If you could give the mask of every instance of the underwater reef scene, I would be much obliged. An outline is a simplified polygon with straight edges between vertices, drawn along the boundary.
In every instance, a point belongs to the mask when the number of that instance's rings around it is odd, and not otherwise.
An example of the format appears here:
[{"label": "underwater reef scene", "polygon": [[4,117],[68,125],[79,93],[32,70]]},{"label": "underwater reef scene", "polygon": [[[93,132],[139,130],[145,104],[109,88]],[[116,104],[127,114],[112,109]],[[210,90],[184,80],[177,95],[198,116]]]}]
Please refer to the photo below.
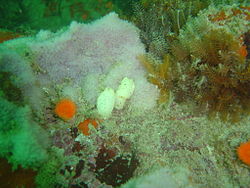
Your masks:
[{"label": "underwater reef scene", "polygon": [[30,188],[154,188],[250,188],[250,2],[242,0],[133,0],[126,1],[118,0],[24,0],[18,1],[12,0],[0,5],[0,168],[0,188]]}]

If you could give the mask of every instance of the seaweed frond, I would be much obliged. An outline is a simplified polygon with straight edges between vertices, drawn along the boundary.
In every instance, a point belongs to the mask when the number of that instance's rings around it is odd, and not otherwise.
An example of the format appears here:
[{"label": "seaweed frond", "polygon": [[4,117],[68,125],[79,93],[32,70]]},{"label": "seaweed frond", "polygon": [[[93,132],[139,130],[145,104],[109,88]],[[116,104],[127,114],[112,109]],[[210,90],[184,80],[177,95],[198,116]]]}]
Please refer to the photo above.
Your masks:
[{"label": "seaweed frond", "polygon": [[166,54],[163,58],[162,62],[159,64],[154,63],[154,59],[151,58],[146,55],[142,55],[138,56],[138,59],[143,65],[147,71],[148,73],[148,81],[153,84],[157,86],[160,91],[160,96],[157,102],[161,104],[164,103],[168,100],[170,92],[171,84],[171,77],[172,77],[170,72],[171,66],[170,54]]},{"label": "seaweed frond", "polygon": [[209,4],[208,2],[200,0],[178,0],[174,1],[156,0],[142,0],[139,2],[134,4],[134,14],[131,19],[140,30],[140,36],[143,43],[145,44],[147,52],[151,53],[159,58],[163,58],[164,54],[169,53],[169,48],[172,42],[176,39],[179,34],[180,30],[186,23],[189,17],[196,16],[200,10],[205,9]]},{"label": "seaweed frond", "polygon": [[[200,17],[193,19],[187,26],[186,30],[183,30],[179,38],[179,43],[173,45],[171,49],[176,61],[180,68],[178,76],[186,79],[176,79],[178,83],[178,88],[177,93],[185,93],[188,98],[184,98],[184,100],[192,100],[202,108],[207,107],[209,117],[213,118],[219,116],[222,120],[227,121],[236,122],[240,120],[243,114],[250,114],[250,60],[248,55],[249,49],[249,32],[243,33],[245,30],[250,29],[247,25],[243,26],[248,18],[245,12],[234,7],[230,9],[230,7],[228,8],[229,14],[224,14],[224,10],[216,10],[207,22],[204,18],[204,15],[209,14],[204,12]],[[243,28],[239,31],[235,31],[234,26],[236,19],[238,24],[242,22]],[[230,14],[235,15],[235,17],[231,17]]]}]

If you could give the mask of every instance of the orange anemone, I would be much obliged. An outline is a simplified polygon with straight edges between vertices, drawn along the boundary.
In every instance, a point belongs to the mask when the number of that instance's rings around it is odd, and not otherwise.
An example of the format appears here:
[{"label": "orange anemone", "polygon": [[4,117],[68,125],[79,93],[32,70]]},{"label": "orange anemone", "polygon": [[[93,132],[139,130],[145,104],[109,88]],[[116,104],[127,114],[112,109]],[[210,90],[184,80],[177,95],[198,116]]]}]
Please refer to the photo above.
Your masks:
[{"label": "orange anemone", "polygon": [[245,143],[243,143],[237,148],[237,152],[239,159],[245,163],[245,164],[250,165],[250,141],[249,141]]},{"label": "orange anemone", "polygon": [[87,118],[89,119],[84,120],[83,122],[79,123],[78,128],[83,134],[87,136],[90,135],[89,128],[89,124],[92,124],[96,129],[98,126],[98,125],[97,121]]},{"label": "orange anemone", "polygon": [[55,112],[58,116],[64,120],[68,120],[72,118],[73,118],[74,114],[75,116],[76,110],[76,106],[74,102],[69,99],[63,99],[61,100],[57,103],[55,108]]}]

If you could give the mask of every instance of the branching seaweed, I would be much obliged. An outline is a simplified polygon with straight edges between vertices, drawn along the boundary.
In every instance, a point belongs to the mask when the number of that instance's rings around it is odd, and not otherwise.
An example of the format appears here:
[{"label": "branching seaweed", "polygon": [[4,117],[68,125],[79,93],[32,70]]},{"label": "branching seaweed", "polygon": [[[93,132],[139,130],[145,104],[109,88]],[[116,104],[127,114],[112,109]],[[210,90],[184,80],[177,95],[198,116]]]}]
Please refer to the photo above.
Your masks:
[{"label": "branching seaweed", "polygon": [[[249,113],[250,111],[250,60],[247,55],[249,47],[247,40],[249,37],[249,31],[238,36],[236,31],[235,33],[232,28],[230,28],[236,17],[239,16],[237,22],[242,21],[242,25],[246,24],[245,20],[248,20],[248,14],[240,9],[233,8],[228,10],[229,13],[223,15],[224,11],[219,11],[210,18],[210,22],[205,23],[198,19],[193,24],[193,28],[183,32],[180,38],[180,43],[173,46],[172,50],[174,55],[179,63],[180,69],[179,76],[184,75],[185,79],[178,80],[178,85],[180,89],[176,94],[186,92],[190,100],[194,100],[198,105],[203,107],[206,106],[209,112],[209,117],[214,117],[218,115],[223,120],[229,120],[233,122],[239,121],[242,114]],[[246,25],[242,30],[243,31],[250,28]],[[183,50],[183,54],[179,52]],[[234,15],[234,18],[229,15]],[[215,20],[211,18],[217,18]]]},{"label": "branching seaweed", "polygon": [[160,90],[160,96],[157,102],[161,104],[167,101],[169,97],[169,94],[171,86],[171,77],[172,79],[171,70],[171,61],[170,56],[171,55],[167,54],[163,57],[162,63],[160,64],[154,64],[153,59],[151,59],[146,55],[142,55],[138,57],[139,60],[144,66],[148,72],[149,73],[148,78],[149,82],[157,86]]},{"label": "branching seaweed", "polygon": [[179,33],[180,29],[184,26],[187,21],[189,17],[197,15],[198,12],[208,6],[208,2],[204,1],[196,0],[187,0],[189,1],[179,0],[168,1],[162,0],[155,0],[151,1],[145,0],[141,0],[141,3],[135,3],[134,8],[134,15],[131,20],[139,27],[142,41],[146,46],[147,52],[151,53],[158,57],[162,58],[168,51],[171,42],[176,39]]}]

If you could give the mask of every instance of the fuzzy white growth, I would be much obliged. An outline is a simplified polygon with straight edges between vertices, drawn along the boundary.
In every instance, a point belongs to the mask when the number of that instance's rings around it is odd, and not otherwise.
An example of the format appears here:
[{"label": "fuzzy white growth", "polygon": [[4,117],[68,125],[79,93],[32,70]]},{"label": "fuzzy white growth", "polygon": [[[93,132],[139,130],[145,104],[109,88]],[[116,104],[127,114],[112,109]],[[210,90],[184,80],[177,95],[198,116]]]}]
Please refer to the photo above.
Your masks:
[{"label": "fuzzy white growth", "polygon": [[115,107],[115,108],[120,110],[121,109],[122,109],[127,99],[129,99],[132,95],[134,91],[135,87],[134,81],[133,80],[126,77],[121,81],[121,83],[118,88],[116,92]]},{"label": "fuzzy white growth", "polygon": [[152,187],[156,188],[160,188],[164,187],[169,188],[178,188],[182,187],[189,188],[193,187],[192,188],[196,187],[189,179],[189,174],[190,174],[189,170],[181,167],[177,167],[176,169],[172,169],[164,168],[156,170],[154,170],[148,174],[147,174],[143,176],[132,179],[128,182],[120,187],[123,188],[128,188],[132,187],[141,188],[152,188]]},{"label": "fuzzy white growth", "polygon": [[97,109],[100,116],[105,119],[109,118],[113,110],[115,102],[115,93],[113,89],[111,88],[106,88],[99,96],[97,99]]},{"label": "fuzzy white growth", "polygon": [[[13,40],[3,43],[8,49],[12,49],[17,52],[16,57],[20,54],[26,54],[27,50],[36,59],[34,67],[36,73],[33,77],[39,84],[25,84],[24,92],[31,96],[32,102],[39,107],[35,108],[41,109],[40,104],[38,105],[38,97],[34,95],[34,92],[30,92],[29,85],[39,85],[40,88],[45,88],[54,89],[54,85],[66,85],[70,82],[70,87],[73,87],[74,93],[67,88],[61,94],[71,95],[79,99],[83,95],[79,92],[75,92],[75,88],[81,88],[84,94],[86,101],[92,106],[96,105],[97,98],[100,94],[99,88],[113,88],[114,90],[118,88],[121,80],[126,77],[131,78],[136,86],[129,101],[123,99],[117,103],[116,108],[121,109],[126,101],[134,111],[143,112],[144,110],[151,109],[157,105],[157,99],[159,95],[159,89],[152,84],[148,82],[145,76],[146,72],[144,68],[136,57],[141,54],[146,54],[145,48],[139,37],[140,30],[131,23],[120,19],[117,13],[111,13],[89,24],[72,22],[69,27],[55,33],[48,31],[40,31],[35,37],[26,37]],[[16,80],[20,85],[27,80],[30,83],[30,77],[27,72],[23,71],[24,67],[23,63],[15,63],[15,66],[10,68],[19,75],[20,80]],[[8,63],[3,63],[4,66],[10,66],[10,61],[19,62],[12,55],[7,58]],[[26,57],[20,57],[28,66],[30,65]],[[39,89],[37,93],[42,93]]]}]

